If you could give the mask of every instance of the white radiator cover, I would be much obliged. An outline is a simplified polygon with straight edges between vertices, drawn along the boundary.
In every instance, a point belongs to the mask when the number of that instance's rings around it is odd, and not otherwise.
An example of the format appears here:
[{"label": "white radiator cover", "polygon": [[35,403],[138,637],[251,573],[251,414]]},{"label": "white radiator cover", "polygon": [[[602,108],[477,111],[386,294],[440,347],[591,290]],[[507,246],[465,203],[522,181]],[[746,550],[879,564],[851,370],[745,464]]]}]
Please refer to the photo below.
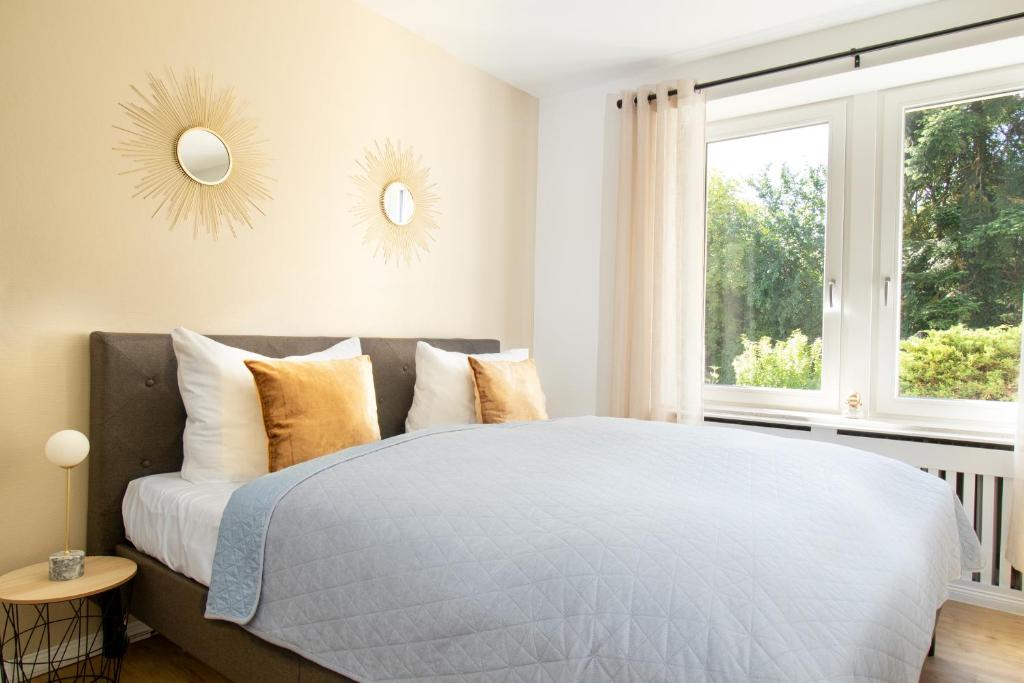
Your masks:
[{"label": "white radiator cover", "polygon": [[1013,453],[1006,450],[845,435],[838,434],[836,428],[812,427],[809,431],[707,422],[708,426],[748,429],[788,437],[823,441],[845,445],[900,460],[945,480],[962,501],[981,543],[987,564],[981,572],[967,573],[950,585],[950,595],[953,600],[1024,615],[1024,593],[1021,589],[1021,577],[1002,555],[1006,546],[1012,500]]}]

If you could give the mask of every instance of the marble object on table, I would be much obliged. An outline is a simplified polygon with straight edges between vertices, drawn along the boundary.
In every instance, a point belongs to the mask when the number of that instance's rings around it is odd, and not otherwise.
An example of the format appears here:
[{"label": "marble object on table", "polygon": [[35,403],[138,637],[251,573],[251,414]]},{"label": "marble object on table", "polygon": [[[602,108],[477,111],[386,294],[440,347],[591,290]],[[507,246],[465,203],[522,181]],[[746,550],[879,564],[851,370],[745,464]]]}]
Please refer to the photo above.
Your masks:
[{"label": "marble object on table", "polygon": [[49,579],[52,581],[65,581],[75,579],[84,575],[84,566],[85,552],[81,550],[71,550],[69,551],[59,551],[50,555],[49,560]]}]

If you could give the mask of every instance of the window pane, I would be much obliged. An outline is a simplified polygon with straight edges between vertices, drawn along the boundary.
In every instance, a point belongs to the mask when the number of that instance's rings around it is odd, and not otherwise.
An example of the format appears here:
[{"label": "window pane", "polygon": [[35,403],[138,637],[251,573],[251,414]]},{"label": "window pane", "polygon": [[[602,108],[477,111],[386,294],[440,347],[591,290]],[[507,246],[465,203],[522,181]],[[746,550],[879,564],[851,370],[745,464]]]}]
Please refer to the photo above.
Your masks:
[{"label": "window pane", "polygon": [[821,383],[823,289],[829,133],[828,123],[710,143],[708,147],[706,313],[706,367],[708,383],[798,389],[820,389]]},{"label": "window pane", "polygon": [[904,178],[902,228],[902,282],[899,393],[903,396],[938,398],[1010,401],[1016,398],[1020,348],[1020,328],[1024,287],[1024,93],[1015,93],[907,111],[905,115]]}]

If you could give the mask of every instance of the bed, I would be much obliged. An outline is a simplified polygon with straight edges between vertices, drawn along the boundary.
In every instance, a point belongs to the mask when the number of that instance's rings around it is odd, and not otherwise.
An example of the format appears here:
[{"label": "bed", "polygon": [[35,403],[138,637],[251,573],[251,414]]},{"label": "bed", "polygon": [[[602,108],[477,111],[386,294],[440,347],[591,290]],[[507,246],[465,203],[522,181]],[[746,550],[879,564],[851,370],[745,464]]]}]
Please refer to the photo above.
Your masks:
[{"label": "bed", "polygon": [[[346,682],[350,680],[256,637],[236,625],[204,618],[207,587],[140,551],[126,539],[121,506],[130,481],[150,475],[180,471],[182,463],[182,435],[186,417],[177,384],[175,355],[168,334],[94,332],[90,336],[90,441],[87,552],[91,554],[116,554],[135,560],[140,567],[133,588],[132,614],[174,643],[234,681]],[[362,350],[372,358],[382,438],[400,434],[412,400],[416,339],[362,338]],[[227,336],[211,337],[223,343],[272,357],[307,354],[327,348],[346,337]],[[424,339],[437,348],[468,353],[498,352],[499,341],[483,339]]]},{"label": "bed", "polygon": [[[140,563],[133,613],[165,636],[234,680],[804,680],[916,681],[950,577],[976,564],[981,553],[961,507],[943,482],[899,463],[855,450],[744,432],[600,418],[438,429],[401,436],[401,422],[411,401],[414,340],[362,340],[373,360],[384,442],[349,449],[260,478],[236,491],[183,494],[171,474],[138,482],[125,500],[129,480],[180,469],[183,413],[174,380],[174,359],[167,336],[97,334],[93,336],[93,459],[90,467],[89,552],[116,552]],[[144,498],[172,517],[181,509],[196,525],[178,537],[163,535],[165,547],[183,547],[206,534],[204,559],[191,567],[143,538],[146,515],[136,510]],[[225,343],[276,356],[325,348],[331,339],[220,338]],[[472,352],[495,351],[494,341],[434,340],[436,346]],[[161,562],[126,541],[122,519],[132,519],[134,537],[165,559]],[[209,517],[219,520],[218,545],[211,560]],[[151,482],[156,493],[136,495]]]}]

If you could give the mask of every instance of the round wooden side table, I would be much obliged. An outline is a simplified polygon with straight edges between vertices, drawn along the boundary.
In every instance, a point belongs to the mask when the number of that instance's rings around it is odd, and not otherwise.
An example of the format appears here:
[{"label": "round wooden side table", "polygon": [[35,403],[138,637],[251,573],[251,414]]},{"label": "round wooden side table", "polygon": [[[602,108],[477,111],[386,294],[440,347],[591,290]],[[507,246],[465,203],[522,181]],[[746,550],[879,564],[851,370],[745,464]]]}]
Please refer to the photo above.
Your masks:
[{"label": "round wooden side table", "polygon": [[44,675],[46,681],[119,681],[122,658],[127,647],[127,621],[131,592],[131,582],[137,571],[136,563],[125,558],[109,556],[92,556],[85,559],[84,576],[68,581],[50,581],[48,577],[48,561],[33,565],[0,576],[0,600],[4,613],[3,629],[0,633],[0,652],[10,654],[3,658],[0,679],[5,683],[22,683]]}]

